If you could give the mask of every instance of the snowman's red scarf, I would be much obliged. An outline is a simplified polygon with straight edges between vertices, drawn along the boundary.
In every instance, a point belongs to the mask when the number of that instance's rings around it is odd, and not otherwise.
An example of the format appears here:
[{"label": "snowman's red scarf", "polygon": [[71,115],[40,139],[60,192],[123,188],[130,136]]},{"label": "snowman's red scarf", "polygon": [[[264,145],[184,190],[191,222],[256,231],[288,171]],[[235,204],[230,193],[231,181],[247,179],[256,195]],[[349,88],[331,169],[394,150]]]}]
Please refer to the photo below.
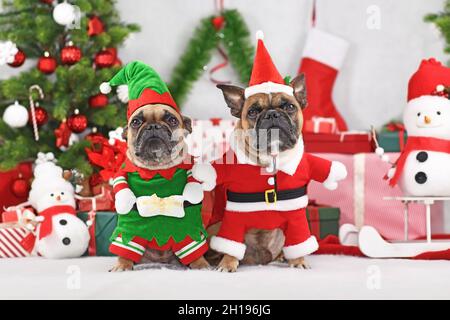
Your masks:
[{"label": "snowman's red scarf", "polygon": [[410,136],[401,154],[396,163],[396,170],[394,175],[391,179],[389,184],[392,188],[396,185],[401,175],[407,158],[410,153],[414,151],[422,150],[440,152],[446,153],[450,153],[450,140],[446,140],[442,139],[427,137],[422,137]]},{"label": "snowman's red scarf", "polygon": [[76,215],[76,211],[75,210],[72,206],[66,205],[61,205],[57,206],[54,206],[44,210],[38,214],[44,218],[40,225],[39,238],[40,239],[44,238],[47,236],[52,232],[53,225],[52,220],[53,216],[63,213]]}]

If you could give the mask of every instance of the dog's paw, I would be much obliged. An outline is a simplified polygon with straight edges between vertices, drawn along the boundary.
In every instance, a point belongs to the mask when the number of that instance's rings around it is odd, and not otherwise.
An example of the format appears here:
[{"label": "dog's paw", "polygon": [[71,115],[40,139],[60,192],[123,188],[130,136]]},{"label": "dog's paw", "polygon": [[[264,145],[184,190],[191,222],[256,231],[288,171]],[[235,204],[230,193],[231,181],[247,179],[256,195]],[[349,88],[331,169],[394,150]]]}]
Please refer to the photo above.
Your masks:
[{"label": "dog's paw", "polygon": [[206,259],[203,256],[194,261],[189,265],[190,268],[195,270],[208,269],[210,268],[210,265]]},{"label": "dog's paw", "polygon": [[227,255],[225,255],[222,259],[217,268],[217,271],[222,272],[236,272],[239,265],[239,260],[231,256]]},{"label": "dog's paw", "polygon": [[123,189],[116,193],[115,198],[115,204],[116,212],[119,214],[126,214],[130,212],[136,202],[136,197],[132,191],[130,189],[126,188],[127,189]]},{"label": "dog's paw", "polygon": [[292,259],[288,260],[288,265],[293,268],[312,269],[306,261],[304,257],[299,257],[301,258]]},{"label": "dog's paw", "polygon": [[129,271],[133,270],[134,263],[130,260],[122,258],[119,258],[116,264],[113,268],[108,271],[111,272],[118,272]]},{"label": "dog's paw", "polygon": [[337,182],[342,180],[346,178],[347,176],[347,170],[345,166],[345,165],[340,162],[336,161],[332,161],[332,162],[329,174],[327,178],[323,183],[324,187],[330,190],[334,190],[338,187],[338,183]]}]

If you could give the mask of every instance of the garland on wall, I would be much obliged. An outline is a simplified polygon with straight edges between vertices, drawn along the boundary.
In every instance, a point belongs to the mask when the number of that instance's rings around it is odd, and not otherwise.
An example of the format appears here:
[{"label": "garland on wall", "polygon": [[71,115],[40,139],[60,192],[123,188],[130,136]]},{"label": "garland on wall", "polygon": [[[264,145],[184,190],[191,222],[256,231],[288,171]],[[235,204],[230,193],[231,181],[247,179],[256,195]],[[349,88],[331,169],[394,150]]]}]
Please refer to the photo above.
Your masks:
[{"label": "garland on wall", "polygon": [[220,14],[216,16],[212,15],[201,20],[179,61],[172,73],[169,86],[172,95],[175,100],[180,106],[184,103],[193,85],[207,69],[206,65],[211,59],[214,49],[217,49],[224,60],[224,62],[210,70],[210,78],[213,83],[222,83],[212,78],[212,73],[226,66],[230,62],[232,67],[237,71],[239,78],[242,83],[247,83],[250,78],[252,68],[254,52],[254,47],[251,42],[249,30],[241,14],[236,9],[231,10],[222,10]]}]

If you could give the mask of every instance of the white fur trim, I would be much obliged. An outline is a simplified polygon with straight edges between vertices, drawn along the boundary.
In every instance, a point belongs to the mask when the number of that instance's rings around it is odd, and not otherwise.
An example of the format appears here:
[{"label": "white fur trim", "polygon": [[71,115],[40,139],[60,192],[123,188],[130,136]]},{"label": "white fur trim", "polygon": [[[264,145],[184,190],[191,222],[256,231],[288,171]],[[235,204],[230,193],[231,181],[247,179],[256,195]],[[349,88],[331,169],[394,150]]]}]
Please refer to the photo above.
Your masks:
[{"label": "white fur trim", "polygon": [[202,183],[203,190],[208,191],[209,191],[213,190],[216,185],[217,174],[213,166],[209,163],[196,163],[192,168],[192,177],[198,181]]},{"label": "white fur trim", "polygon": [[329,66],[337,70],[341,68],[347,53],[349,45],[349,43],[345,40],[336,36],[314,28],[309,31],[303,53],[303,58],[310,58]]},{"label": "white fur trim", "polygon": [[236,258],[239,260],[242,260],[244,256],[246,249],[246,245],[242,243],[227,239],[222,237],[214,236],[213,236],[210,243],[210,247],[215,250],[222,253],[227,254]]},{"label": "white fur trim", "polygon": [[227,201],[226,206],[226,210],[230,211],[241,212],[245,212],[264,211],[268,210],[279,211],[290,211],[299,209],[304,208],[308,205],[308,196],[306,195],[299,198],[287,200],[280,200],[274,203],[256,202],[246,203],[242,203]]},{"label": "white fur trim", "polygon": [[264,34],[262,30],[258,30],[256,33],[256,39],[259,40],[264,40]]},{"label": "white fur trim", "polygon": [[109,94],[112,90],[111,86],[108,82],[104,82],[100,85],[99,89],[100,87],[100,92],[103,94]]},{"label": "white fur trim", "polygon": [[194,182],[190,182],[185,185],[183,192],[183,199],[193,204],[197,204],[203,200],[203,189],[200,183]]},{"label": "white fur trim", "polygon": [[318,243],[315,237],[316,236],[310,236],[307,240],[301,243],[295,245],[289,246],[283,248],[284,257],[287,259],[294,259],[306,256],[316,251],[319,247]]},{"label": "white fur trim", "polygon": [[117,95],[120,101],[124,103],[128,103],[129,101],[129,92],[128,85],[119,85],[117,88],[116,93],[117,91]]},{"label": "white fur trim", "polygon": [[[294,175],[303,157],[304,151],[304,142],[300,136],[296,145],[292,149],[285,151],[277,156],[276,160],[277,162],[277,169],[289,175]],[[230,148],[232,149],[236,156],[238,163],[243,164],[247,164],[255,166],[259,166],[257,163],[252,161],[246,154],[244,150],[243,139],[234,130],[229,138],[230,144]],[[269,155],[260,155],[261,159],[265,157],[269,157]],[[272,160],[267,159],[268,162]]]},{"label": "white fur trim", "polygon": [[347,170],[345,166],[345,165],[340,162],[336,161],[332,161],[330,172],[327,178],[323,183],[324,187],[330,190],[334,190],[338,187],[338,183],[337,182],[346,178],[347,176]]},{"label": "white fur trim", "polygon": [[245,88],[245,98],[247,98],[252,95],[259,93],[263,93],[267,94],[272,93],[285,93],[291,96],[293,96],[294,92],[293,88],[291,86],[283,84],[275,83],[270,81],[262,83]]}]

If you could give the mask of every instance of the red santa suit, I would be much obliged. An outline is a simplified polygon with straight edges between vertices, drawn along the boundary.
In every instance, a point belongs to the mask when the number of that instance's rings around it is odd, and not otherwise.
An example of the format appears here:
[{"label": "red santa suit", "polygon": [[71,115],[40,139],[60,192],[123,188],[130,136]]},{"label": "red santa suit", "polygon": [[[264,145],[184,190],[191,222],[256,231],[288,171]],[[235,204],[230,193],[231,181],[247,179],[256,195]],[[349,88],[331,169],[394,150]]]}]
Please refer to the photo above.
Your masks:
[{"label": "red santa suit", "polygon": [[337,188],[337,181],[346,177],[345,167],[340,162],[333,162],[305,153],[301,138],[294,148],[281,154],[276,159],[275,172],[271,172],[274,168],[263,168],[252,161],[239,146],[236,146],[234,135],[231,136],[231,150],[225,155],[220,163],[216,162],[214,166],[217,172],[217,185],[222,185],[226,191],[226,206],[220,230],[216,236],[212,238],[210,245],[214,250],[230,255],[240,260],[244,257],[246,247],[244,240],[246,232],[252,228],[268,230],[279,228],[283,231],[286,239],[283,251],[286,259],[294,259],[310,254],[318,249],[318,244],[316,239],[310,232],[306,215],[306,208],[308,204],[307,185],[312,180],[324,183],[325,188],[333,189]]}]

